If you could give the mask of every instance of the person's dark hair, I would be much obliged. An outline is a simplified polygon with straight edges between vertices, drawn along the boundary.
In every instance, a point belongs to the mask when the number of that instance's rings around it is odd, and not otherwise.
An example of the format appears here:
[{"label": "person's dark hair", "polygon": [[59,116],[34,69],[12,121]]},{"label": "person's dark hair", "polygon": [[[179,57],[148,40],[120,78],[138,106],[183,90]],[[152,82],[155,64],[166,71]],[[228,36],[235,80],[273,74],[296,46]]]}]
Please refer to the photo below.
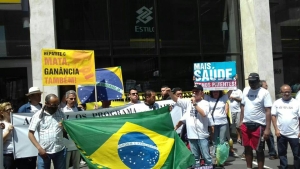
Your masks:
[{"label": "person's dark hair", "polygon": [[[220,98],[224,95],[223,91],[220,90],[219,93],[219,98]],[[213,91],[209,91],[210,97],[213,98]]]},{"label": "person's dark hair", "polygon": [[164,85],[160,88],[168,88],[168,86],[166,85]]},{"label": "person's dark hair", "polygon": [[[54,97],[54,98],[58,98],[59,97],[54,94],[48,94],[45,98],[45,103],[49,103],[51,98]],[[39,116],[40,119],[44,118],[43,117],[44,112],[46,108],[46,105],[44,105],[42,109],[41,114]]]},{"label": "person's dark hair", "polygon": [[265,83],[267,82],[265,80],[260,80],[259,84],[260,86],[261,88],[264,82]]},{"label": "person's dark hair", "polygon": [[59,98],[54,94],[48,94],[45,98],[45,102],[48,103],[49,103],[51,98],[54,97],[55,98]]},{"label": "person's dark hair", "polygon": [[147,97],[151,97],[151,93],[154,93],[155,91],[151,89],[149,89],[145,91],[145,99]]},{"label": "person's dark hair", "polygon": [[182,91],[182,89],[178,87],[176,87],[172,89],[173,94],[174,94],[178,91]]},{"label": "person's dark hair", "polygon": [[137,89],[135,88],[130,88],[129,91],[129,95],[131,91],[132,90],[136,90],[137,92]]}]

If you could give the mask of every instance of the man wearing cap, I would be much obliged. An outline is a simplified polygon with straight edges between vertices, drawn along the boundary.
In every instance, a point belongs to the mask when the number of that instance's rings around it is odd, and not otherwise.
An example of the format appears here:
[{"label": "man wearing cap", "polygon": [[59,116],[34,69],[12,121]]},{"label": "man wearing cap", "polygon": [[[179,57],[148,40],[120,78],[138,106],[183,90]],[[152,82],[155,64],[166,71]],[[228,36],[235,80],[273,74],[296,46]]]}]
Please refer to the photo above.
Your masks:
[{"label": "man wearing cap", "polygon": [[271,115],[272,100],[269,92],[263,88],[260,87],[260,79],[258,73],[250,73],[247,79],[250,87],[244,87],[243,94],[241,104],[240,129],[242,134],[242,141],[245,148],[245,153],[247,168],[252,168],[253,153],[252,150],[256,150],[258,166],[258,169],[264,169],[264,140],[268,139],[270,133]]},{"label": "man wearing cap", "polygon": [[[29,98],[29,102],[23,105],[19,108],[18,113],[35,113],[43,108],[41,102],[40,104],[42,91],[37,87],[30,87],[29,90],[28,94],[25,95]],[[16,160],[17,165],[18,169],[35,169],[36,167],[36,165],[37,157],[35,156],[32,157],[20,158]]]},{"label": "man wearing cap", "polygon": [[177,130],[183,122],[186,124],[187,131],[187,135],[191,149],[191,150],[195,157],[196,161],[196,167],[198,167],[197,161],[199,161],[201,154],[205,161],[205,165],[212,165],[212,158],[209,153],[209,134],[208,130],[209,120],[208,115],[209,117],[209,103],[205,100],[203,100],[203,87],[200,85],[198,85],[193,88],[193,97],[189,100],[182,99],[173,94],[169,88],[166,89],[169,95],[176,104],[182,108],[186,110],[186,112],[175,127],[175,130]]}]

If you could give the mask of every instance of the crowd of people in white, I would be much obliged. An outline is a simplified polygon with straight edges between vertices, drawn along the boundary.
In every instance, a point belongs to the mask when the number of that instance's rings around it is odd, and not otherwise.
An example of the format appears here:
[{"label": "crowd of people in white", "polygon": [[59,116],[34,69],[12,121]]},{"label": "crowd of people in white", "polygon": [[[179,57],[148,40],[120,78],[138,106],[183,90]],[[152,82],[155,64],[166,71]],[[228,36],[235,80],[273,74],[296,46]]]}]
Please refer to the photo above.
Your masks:
[{"label": "crowd of people in white", "polygon": [[[210,143],[217,147],[216,144],[231,140],[229,130],[231,125],[236,125],[237,142],[242,144],[245,148],[244,154],[248,168],[252,168],[253,150],[255,150],[257,156],[258,168],[262,169],[264,165],[264,152],[261,148],[261,142],[269,140],[268,144],[269,148],[270,158],[275,159],[279,157],[280,161],[280,165],[282,169],[288,168],[287,155],[287,142],[292,147],[292,151],[294,158],[294,168],[300,168],[299,126],[300,110],[300,91],[298,91],[295,99],[291,96],[292,91],[290,86],[285,84],[280,87],[281,97],[273,103],[269,92],[265,89],[267,85],[265,81],[261,81],[257,73],[251,73],[247,79],[250,87],[245,87],[243,91],[239,89],[233,90],[229,90],[225,95],[223,91],[210,91],[208,95],[204,94],[202,85],[195,85],[192,90],[193,95],[190,100],[182,99],[182,90],[178,88],[171,89],[167,86],[161,87],[163,99],[172,99],[178,106],[182,108],[182,117],[175,127],[175,131],[183,125],[187,133],[187,141],[196,160],[195,167],[201,166],[200,159],[204,159],[204,165],[211,166],[216,162],[212,160],[215,155],[215,150],[211,152],[209,148]],[[10,113],[13,112],[12,105],[8,102],[0,103],[0,120],[3,131],[3,164],[5,169],[24,169],[49,168],[52,161],[55,168],[64,169],[72,165],[74,169],[79,169],[80,158],[80,154],[74,143],[68,136],[63,129],[61,122],[64,118],[64,112],[74,112],[84,110],[83,106],[79,107],[76,103],[76,92],[72,90],[67,91],[65,95],[65,103],[63,107],[56,95],[52,94],[46,95],[44,107],[40,104],[42,91],[36,87],[31,87],[28,94],[29,102],[23,105],[18,111],[20,113],[34,113],[29,129],[28,137],[39,152],[36,157],[28,157],[15,160],[13,155],[12,136],[12,131],[14,128],[11,124]],[[155,98],[156,94],[152,89],[145,92],[145,99],[142,103],[139,99],[137,89],[130,89],[128,97],[130,98],[129,104],[134,104],[141,103],[149,108],[150,111],[158,108]],[[277,144],[278,156],[274,146],[274,139],[270,129],[272,121],[277,139]],[[229,152],[231,156],[238,156],[231,147]],[[232,124],[229,123],[228,117],[229,109],[232,117]],[[40,140],[36,140],[34,136],[35,131],[39,133]],[[63,135],[62,139],[57,139],[56,135]],[[63,156],[65,160],[61,160]]]}]

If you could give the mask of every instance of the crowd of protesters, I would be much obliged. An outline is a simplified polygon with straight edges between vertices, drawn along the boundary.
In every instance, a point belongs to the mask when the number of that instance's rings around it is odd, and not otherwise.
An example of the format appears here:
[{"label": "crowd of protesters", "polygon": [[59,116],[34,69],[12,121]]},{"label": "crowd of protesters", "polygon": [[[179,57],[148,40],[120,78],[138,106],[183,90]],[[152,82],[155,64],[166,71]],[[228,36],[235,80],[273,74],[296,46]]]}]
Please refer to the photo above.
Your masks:
[{"label": "crowd of protesters", "polygon": [[[217,143],[221,144],[231,140],[229,131],[232,125],[235,125],[237,137],[237,142],[243,145],[245,149],[241,157],[246,159],[247,168],[252,168],[253,150],[256,151],[258,168],[262,169],[264,165],[264,150],[261,146],[264,141],[268,142],[269,152],[269,156],[271,160],[279,158],[279,162],[282,169],[288,168],[287,155],[287,142],[292,147],[292,151],[294,158],[294,168],[300,168],[299,149],[299,136],[300,98],[294,99],[291,95],[292,90],[290,86],[285,84],[281,86],[280,90],[282,97],[273,103],[270,94],[267,89],[267,85],[266,81],[261,81],[257,73],[251,73],[247,78],[249,85],[242,91],[238,89],[234,90],[229,90],[226,94],[222,91],[210,91],[208,95],[204,94],[202,85],[195,85],[192,89],[193,94],[190,100],[182,98],[182,90],[178,87],[172,89],[165,85],[161,87],[161,93],[163,100],[172,100],[176,102],[174,106],[178,106],[182,108],[182,117],[174,127],[181,136],[181,137],[188,145],[195,157],[196,163],[193,167],[199,167],[202,165],[210,166],[217,162],[213,160],[215,156]],[[63,106],[56,95],[50,94],[45,97],[45,105],[40,104],[42,91],[36,87],[31,87],[27,95],[29,102],[20,107],[18,113],[34,113],[29,128],[28,136],[33,145],[37,148],[38,152],[37,156],[15,159],[13,153],[12,131],[14,128],[11,122],[10,115],[13,111],[12,106],[9,102],[0,103],[0,120],[3,133],[3,164],[5,169],[21,169],[50,168],[51,162],[52,161],[54,168],[61,169],[69,168],[70,165],[75,169],[79,168],[80,159],[80,154],[75,145],[64,130],[61,123],[65,117],[64,113],[81,111],[86,109],[84,104],[80,105],[76,104],[76,92],[72,90],[67,91],[64,97],[64,101]],[[130,100],[129,104],[138,104],[143,105],[143,110],[154,110],[160,108],[156,102],[156,92],[152,90],[145,91],[145,96],[143,101],[139,100],[138,91],[134,88],[129,90],[128,96]],[[274,138],[270,129],[271,125],[271,120],[275,130],[274,134],[277,138],[277,145],[278,155],[274,147]],[[102,102],[102,108],[109,108],[111,102]],[[238,157],[231,146],[229,153],[230,156]],[[35,139],[34,132],[39,132],[39,140]],[[228,118],[229,111],[231,112],[232,120],[232,124]],[[210,151],[210,145],[215,148]],[[93,108],[98,110],[98,105]],[[39,122],[43,119],[43,123]],[[183,134],[185,130],[187,134]]]}]

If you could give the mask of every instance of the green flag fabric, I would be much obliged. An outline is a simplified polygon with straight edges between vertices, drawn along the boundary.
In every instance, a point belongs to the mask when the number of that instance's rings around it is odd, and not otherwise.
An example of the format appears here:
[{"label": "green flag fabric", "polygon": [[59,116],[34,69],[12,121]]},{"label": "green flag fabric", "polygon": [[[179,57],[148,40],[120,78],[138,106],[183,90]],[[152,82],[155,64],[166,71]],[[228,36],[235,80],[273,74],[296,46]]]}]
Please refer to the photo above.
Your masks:
[{"label": "green flag fabric", "polygon": [[75,143],[86,161],[89,168],[92,169],[100,168],[123,169],[131,168],[132,169],[148,169],[152,168],[177,169],[183,169],[187,168],[195,163],[194,157],[178,136],[174,129],[168,106],[167,106],[160,109],[133,114],[114,116],[99,118],[92,118],[73,120],[66,120],[62,122],[67,132]]}]

